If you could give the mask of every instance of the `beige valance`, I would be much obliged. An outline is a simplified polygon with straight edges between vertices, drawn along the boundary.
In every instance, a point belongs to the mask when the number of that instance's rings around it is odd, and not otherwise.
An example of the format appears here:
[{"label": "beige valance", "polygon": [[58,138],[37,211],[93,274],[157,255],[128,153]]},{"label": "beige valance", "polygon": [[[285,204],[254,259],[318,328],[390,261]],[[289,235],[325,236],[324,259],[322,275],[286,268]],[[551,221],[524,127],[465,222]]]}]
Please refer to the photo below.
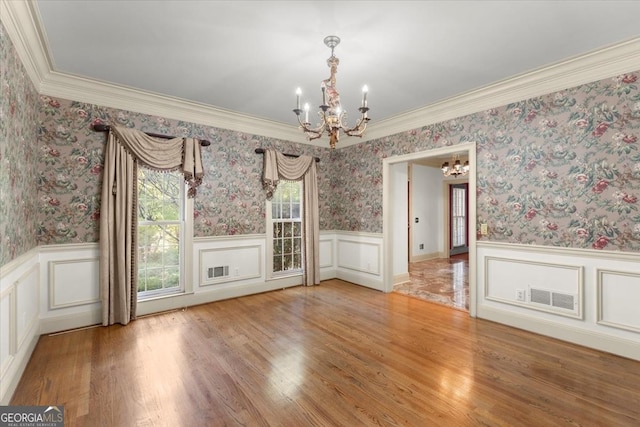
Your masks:
[{"label": "beige valance", "polygon": [[197,187],[202,183],[203,171],[200,145],[197,139],[184,137],[180,137],[164,140],[152,137],[141,131],[124,127],[111,126],[111,131],[115,136],[117,140],[139,163],[151,169],[162,171],[170,171],[181,170],[189,186],[188,197],[195,197]]}]

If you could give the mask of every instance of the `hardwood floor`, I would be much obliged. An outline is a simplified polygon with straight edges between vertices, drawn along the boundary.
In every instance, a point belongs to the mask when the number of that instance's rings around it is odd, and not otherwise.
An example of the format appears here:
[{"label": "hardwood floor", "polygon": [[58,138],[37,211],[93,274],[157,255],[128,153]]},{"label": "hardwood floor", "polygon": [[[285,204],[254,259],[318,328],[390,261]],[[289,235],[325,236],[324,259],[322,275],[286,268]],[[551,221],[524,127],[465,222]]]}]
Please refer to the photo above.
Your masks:
[{"label": "hardwood floor", "polygon": [[396,426],[556,426],[637,426],[640,418],[640,363],[489,322],[470,318],[467,313],[394,293],[386,294],[338,280],[329,280],[316,287],[299,287],[218,302],[139,319],[126,326],[99,327],[41,337],[11,403],[15,405],[65,405],[66,426]]}]

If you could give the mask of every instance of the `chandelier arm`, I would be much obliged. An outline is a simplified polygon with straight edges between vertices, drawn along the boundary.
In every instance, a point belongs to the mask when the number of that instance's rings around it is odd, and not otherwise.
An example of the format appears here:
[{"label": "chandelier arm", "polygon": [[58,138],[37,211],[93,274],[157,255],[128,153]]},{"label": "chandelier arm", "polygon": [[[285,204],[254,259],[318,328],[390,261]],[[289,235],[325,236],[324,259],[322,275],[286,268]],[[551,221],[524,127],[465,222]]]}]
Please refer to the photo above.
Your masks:
[{"label": "chandelier arm", "polygon": [[356,136],[361,137],[365,130],[370,119],[366,116],[366,112],[369,108],[360,108],[361,112],[362,110],[362,115],[355,125],[351,128],[343,128],[345,133],[350,136]]},{"label": "chandelier arm", "polygon": [[321,125],[314,129],[314,128],[309,127],[309,123],[306,123],[302,121],[299,114],[297,116],[300,126],[303,130],[309,139],[310,140],[317,139],[321,137],[325,129],[326,125],[325,123],[321,124]]}]

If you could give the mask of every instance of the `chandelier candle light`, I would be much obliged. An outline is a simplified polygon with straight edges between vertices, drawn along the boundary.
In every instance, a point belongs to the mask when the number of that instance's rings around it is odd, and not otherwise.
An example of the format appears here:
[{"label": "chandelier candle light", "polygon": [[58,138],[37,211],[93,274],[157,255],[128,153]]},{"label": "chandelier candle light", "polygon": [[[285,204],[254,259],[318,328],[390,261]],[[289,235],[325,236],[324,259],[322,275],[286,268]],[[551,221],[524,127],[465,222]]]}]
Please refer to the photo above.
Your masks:
[{"label": "chandelier candle light", "polygon": [[[346,112],[342,110],[340,102],[340,97],[336,87],[336,76],[339,60],[334,54],[334,49],[340,42],[340,38],[336,36],[327,36],[324,40],[325,45],[331,49],[331,56],[327,59],[327,63],[331,71],[329,78],[321,82],[322,99],[322,103],[319,107],[318,115],[321,121],[315,128],[311,128],[309,120],[309,103],[304,103],[304,110],[300,109],[300,104],[301,88],[296,89],[296,107],[293,111],[296,115],[300,125],[309,140],[320,138],[323,134],[325,130],[328,132],[331,149],[335,149],[336,144],[339,139],[339,134],[341,130],[349,136],[362,136],[370,119],[368,117],[367,95],[368,89],[366,85],[363,88],[363,93],[362,104],[359,109],[361,116],[355,125],[351,128],[346,125]],[[304,122],[301,116],[304,111]]]}]

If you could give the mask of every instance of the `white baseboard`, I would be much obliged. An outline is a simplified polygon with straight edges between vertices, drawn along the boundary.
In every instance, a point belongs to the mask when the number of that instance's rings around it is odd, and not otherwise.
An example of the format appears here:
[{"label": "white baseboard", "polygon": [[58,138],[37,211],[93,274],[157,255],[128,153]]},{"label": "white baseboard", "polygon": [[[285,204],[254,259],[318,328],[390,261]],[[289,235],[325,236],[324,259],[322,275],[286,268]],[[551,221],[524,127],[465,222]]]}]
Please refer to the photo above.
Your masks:
[{"label": "white baseboard", "polygon": [[411,255],[410,262],[419,262],[431,260],[435,259],[446,258],[446,256],[444,252],[434,252],[432,253],[424,254],[420,255],[412,256]]},{"label": "white baseboard", "polygon": [[328,269],[323,271],[321,268],[320,277],[321,281],[333,279],[337,277],[337,273],[335,269]]},{"label": "white baseboard", "polygon": [[367,287],[377,290],[384,291],[384,284],[380,276],[374,276],[368,277],[363,274],[358,273],[343,269],[338,269],[337,272],[336,278]]},{"label": "white baseboard", "polygon": [[[259,293],[272,291],[300,285],[301,277],[286,278],[236,286],[219,287],[209,286],[205,289],[198,292],[155,299],[138,303],[137,315],[142,316],[202,304]],[[45,334],[63,331],[101,324],[102,320],[100,306],[93,310],[70,315],[54,316],[40,319],[40,333]],[[336,277],[336,270],[332,270],[321,273],[321,280],[328,280]]]},{"label": "white baseboard", "polygon": [[477,317],[525,330],[594,349],[605,352],[640,361],[640,345],[636,342],[592,331],[585,330],[554,322],[543,320],[535,317],[518,314],[508,311],[482,305],[478,306]]},{"label": "white baseboard", "polygon": [[75,314],[70,314],[58,316],[52,316],[40,319],[40,334],[47,334],[81,328],[89,326],[98,325],[102,323],[101,308],[97,306],[95,309]]},{"label": "white baseboard", "polygon": [[142,316],[172,310],[209,303],[222,300],[240,297],[287,288],[301,285],[301,277],[293,277],[284,279],[229,286],[208,286],[205,288],[201,288],[198,292],[168,297],[138,303],[137,315]]},{"label": "white baseboard", "polygon": [[402,283],[408,282],[411,280],[410,273],[406,272],[408,273],[403,273],[398,275],[394,275],[393,278],[393,284],[394,286]]}]

